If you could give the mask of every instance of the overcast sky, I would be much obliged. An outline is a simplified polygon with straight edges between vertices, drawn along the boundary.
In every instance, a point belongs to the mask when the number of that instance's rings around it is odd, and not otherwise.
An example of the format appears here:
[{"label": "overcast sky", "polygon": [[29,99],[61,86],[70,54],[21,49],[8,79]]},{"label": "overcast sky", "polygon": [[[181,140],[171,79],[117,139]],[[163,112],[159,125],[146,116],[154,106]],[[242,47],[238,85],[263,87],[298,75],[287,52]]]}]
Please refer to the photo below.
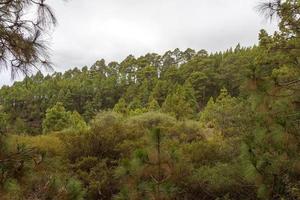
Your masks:
[{"label": "overcast sky", "polygon": [[[74,67],[90,66],[97,60],[103,58],[109,62],[113,60],[120,61],[130,54],[137,56],[150,52],[162,53],[165,51],[177,48],[184,50],[187,48],[192,48],[196,50],[205,49],[210,52],[223,50],[235,46],[239,43],[243,46],[250,46],[257,43],[258,33],[260,29],[264,28],[270,33],[274,31],[276,26],[267,21],[256,12],[255,7],[259,1],[257,0],[70,0],[66,2],[58,0],[47,0],[54,10],[59,23],[51,36],[49,43],[51,50],[52,59],[56,71],[62,71]],[[10,73],[2,71],[0,75],[0,86],[4,84],[11,84]]]}]

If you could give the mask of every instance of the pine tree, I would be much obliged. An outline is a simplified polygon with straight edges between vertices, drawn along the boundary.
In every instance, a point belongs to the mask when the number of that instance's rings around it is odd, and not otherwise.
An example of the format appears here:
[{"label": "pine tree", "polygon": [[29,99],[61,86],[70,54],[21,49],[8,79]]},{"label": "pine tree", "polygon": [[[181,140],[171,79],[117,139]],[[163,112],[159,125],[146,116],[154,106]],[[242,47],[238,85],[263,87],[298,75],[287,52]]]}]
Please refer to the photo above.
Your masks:
[{"label": "pine tree", "polygon": [[160,110],[160,107],[157,101],[156,101],[153,97],[151,101],[149,101],[148,106],[148,111],[156,111]]},{"label": "pine tree", "polygon": [[[300,141],[298,135],[300,130],[298,124],[300,113],[297,103],[300,97],[292,91],[299,90],[299,65],[294,61],[298,60],[299,54],[295,53],[299,48],[299,18],[296,13],[299,13],[299,1],[292,0],[286,1],[272,1],[261,5],[260,8],[269,18],[276,14],[279,18],[279,27],[280,31],[275,33],[273,36],[269,36],[265,31],[261,31],[260,35],[259,50],[261,52],[257,57],[257,67],[261,75],[259,78],[253,76],[250,82],[255,83],[255,87],[247,87],[253,109],[257,116],[257,123],[251,134],[248,134],[245,139],[242,153],[242,157],[245,164],[245,174],[256,184],[258,191],[258,196],[262,199],[298,199],[300,194],[294,191],[299,191],[299,180],[295,174],[297,174],[295,166],[299,165]],[[293,185],[292,190],[289,185]]]},{"label": "pine tree", "polygon": [[219,131],[224,136],[229,136],[229,137],[233,136],[238,137],[245,134],[249,132],[254,125],[254,119],[253,114],[250,109],[250,105],[238,98],[230,96],[225,88],[220,90],[220,94],[215,101],[211,97],[207,104],[207,105],[201,113],[200,118],[200,122],[205,126],[209,126],[214,128],[214,130]]},{"label": "pine tree", "polygon": [[76,111],[75,111],[71,113],[70,114],[70,121],[69,128],[70,128],[76,131],[80,130],[84,130],[87,129],[87,125],[86,123],[80,114]]},{"label": "pine tree", "polygon": [[114,199],[149,199],[162,200],[171,199],[175,196],[176,190],[175,184],[171,182],[172,170],[173,165],[174,167],[175,161],[172,157],[172,153],[168,152],[168,151],[164,142],[164,137],[160,129],[156,128],[151,130],[151,134],[148,140],[148,148],[141,149],[137,150],[131,160],[124,160],[122,165],[116,169],[116,175],[117,177],[121,178],[121,184],[123,184],[121,191]]},{"label": "pine tree", "polygon": [[[0,50],[1,48],[0,61],[1,67],[4,66],[11,70],[13,77],[18,71],[26,75],[30,74],[38,66],[51,67],[47,53],[47,48],[41,41],[44,33],[51,27],[56,24],[56,19],[50,7],[46,4],[44,0],[32,1],[34,0],[22,1],[13,0],[11,1],[1,1],[0,10],[1,15],[0,24],[1,29],[0,38]],[[33,14],[29,17],[28,17],[30,10]]]},{"label": "pine tree", "polygon": [[116,113],[120,113],[126,115],[128,114],[129,110],[127,106],[126,102],[124,98],[120,98],[117,104],[114,106],[113,111],[118,112]]},{"label": "pine tree", "polygon": [[58,103],[51,108],[47,109],[45,118],[43,122],[43,131],[44,133],[48,133],[52,131],[60,131],[70,126],[70,113],[66,111],[63,105],[63,104],[58,102]]},{"label": "pine tree", "polygon": [[169,113],[177,118],[177,119],[192,118],[194,114],[196,111],[194,105],[195,99],[191,98],[190,93],[187,93],[189,92],[185,90],[185,88],[181,86],[177,86],[177,88],[174,92],[169,94],[166,99],[162,106],[162,111],[168,113]]}]

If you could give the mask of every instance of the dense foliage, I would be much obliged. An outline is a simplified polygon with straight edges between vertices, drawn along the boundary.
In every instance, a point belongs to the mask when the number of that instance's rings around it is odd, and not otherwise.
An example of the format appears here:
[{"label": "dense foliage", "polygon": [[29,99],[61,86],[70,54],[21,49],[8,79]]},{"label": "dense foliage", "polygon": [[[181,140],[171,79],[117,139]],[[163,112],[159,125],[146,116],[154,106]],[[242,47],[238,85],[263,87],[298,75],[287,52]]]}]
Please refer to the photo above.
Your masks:
[{"label": "dense foliage", "polygon": [[102,59],[90,67],[75,68],[65,72],[45,76],[40,72],[10,86],[3,86],[0,91],[0,199],[120,199],[150,199],[161,200],[174,199],[244,200],[266,199],[295,200],[300,199],[300,26],[299,20],[300,8],[298,0],[285,0],[261,5],[261,10],[272,16],[276,14],[279,19],[279,31],[270,36],[264,29],[259,34],[259,45],[246,48],[237,45],[234,49],[210,54],[204,50],[197,51],[190,49],[183,51],[176,49],[160,55],[152,53],[136,58],[131,55],[121,62],[107,63]]}]

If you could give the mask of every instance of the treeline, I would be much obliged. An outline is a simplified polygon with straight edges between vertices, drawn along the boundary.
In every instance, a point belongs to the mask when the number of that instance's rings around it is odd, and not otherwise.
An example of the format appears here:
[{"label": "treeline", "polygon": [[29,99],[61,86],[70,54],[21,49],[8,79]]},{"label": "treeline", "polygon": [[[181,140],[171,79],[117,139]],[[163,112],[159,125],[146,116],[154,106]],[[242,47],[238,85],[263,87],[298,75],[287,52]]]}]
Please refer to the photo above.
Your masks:
[{"label": "treeline", "polygon": [[0,91],[0,101],[3,111],[8,114],[9,132],[38,134],[42,132],[42,123],[47,109],[53,107],[57,102],[61,102],[68,111],[75,111],[82,115],[87,122],[93,118],[97,112],[114,108],[115,105],[124,106],[129,110],[135,110],[143,113],[151,104],[155,104],[178,118],[197,118],[197,113],[203,109],[210,97],[217,97],[221,88],[226,88],[233,96],[238,96],[240,92],[240,87],[244,79],[251,74],[251,66],[258,51],[258,47],[248,48],[242,48],[238,45],[235,49],[209,55],[204,49],[198,52],[189,48],[183,52],[178,49],[166,52],[163,56],[154,53],[136,58],[130,55],[120,63],[114,62],[106,64],[104,60],[97,61],[93,66],[80,69],[76,68],[69,70],[64,73],[56,73],[45,76],[39,73],[31,77],[27,77],[24,81],[14,83],[12,87],[4,86]]},{"label": "treeline", "polygon": [[145,199],[166,200],[170,199],[247,200],[265,199],[280,200],[300,200],[300,42],[299,1],[275,2],[268,4],[279,17],[279,31],[270,36],[264,29],[259,33],[259,42],[257,46],[246,48],[238,46],[228,51],[210,54],[203,50],[197,52],[191,49],[169,51],[162,55],[150,54],[137,58],[130,56],[120,63],[114,62],[106,64],[104,60],[97,61],[93,66],[45,76],[39,73],[9,87],[5,85],[0,91],[0,199],[108,199],[131,200]]}]

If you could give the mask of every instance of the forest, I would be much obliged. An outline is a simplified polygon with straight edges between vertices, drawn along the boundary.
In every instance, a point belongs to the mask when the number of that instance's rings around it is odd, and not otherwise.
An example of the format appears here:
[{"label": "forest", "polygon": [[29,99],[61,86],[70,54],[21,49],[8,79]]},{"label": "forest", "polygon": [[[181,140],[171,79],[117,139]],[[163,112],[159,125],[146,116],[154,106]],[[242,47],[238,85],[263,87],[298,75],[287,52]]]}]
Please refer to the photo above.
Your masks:
[{"label": "forest", "polygon": [[[221,52],[189,49],[184,50],[176,49],[168,51],[162,54],[150,53],[137,57],[130,55],[121,62],[107,62],[103,59],[96,61],[93,65],[50,74],[37,73],[30,75],[10,86],[3,86],[0,90],[0,200],[91,200],[95,199],[136,200],[175,200],[179,199],[212,200],[300,200],[300,4],[299,0],[287,0],[264,4],[270,15],[277,15],[279,22],[277,31],[271,34],[262,29],[258,34],[258,44],[250,47],[237,46]],[[0,38],[3,45],[3,24],[0,23]],[[25,69],[21,62],[15,68]],[[3,12],[2,0],[0,6]]]}]

